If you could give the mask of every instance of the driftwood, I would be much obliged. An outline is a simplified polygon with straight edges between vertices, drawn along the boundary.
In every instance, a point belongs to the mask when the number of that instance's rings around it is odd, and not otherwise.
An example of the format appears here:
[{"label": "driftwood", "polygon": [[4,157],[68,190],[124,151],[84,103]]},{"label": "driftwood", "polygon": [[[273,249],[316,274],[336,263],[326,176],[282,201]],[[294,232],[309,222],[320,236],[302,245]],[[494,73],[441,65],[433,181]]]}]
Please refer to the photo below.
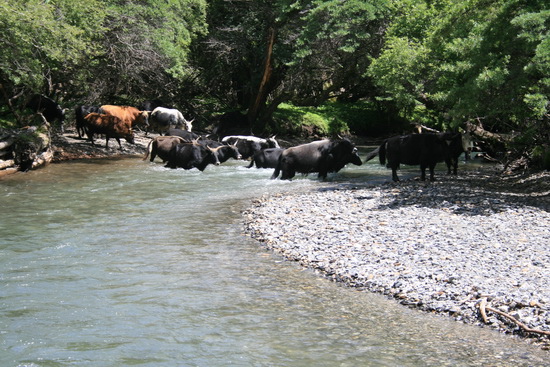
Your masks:
[{"label": "driftwood", "polygon": [[478,304],[479,309],[484,322],[484,323],[488,323],[487,315],[486,314],[486,310],[487,300],[486,298],[482,298],[480,302]]},{"label": "driftwood", "polygon": [[35,169],[45,165],[51,162],[53,158],[53,152],[50,150],[48,150],[36,157],[32,164],[32,169]]},{"label": "driftwood", "polygon": [[0,150],[4,150],[8,148],[13,145],[14,141],[13,137],[11,137],[3,141],[0,141]]},{"label": "driftwood", "polygon": [[533,333],[550,336],[550,331],[535,329],[531,328],[518,320],[516,318],[509,314],[492,307],[487,306],[487,298],[482,298],[477,304],[484,322],[488,323],[487,315],[486,314],[486,310],[497,314],[511,321],[517,325],[526,332]]},{"label": "driftwood", "polygon": [[8,160],[0,160],[0,170],[1,170],[15,166],[15,161],[12,159]]},{"label": "driftwood", "polygon": [[421,124],[414,124],[415,128],[419,134],[424,132],[425,131],[435,133],[439,133],[441,132],[437,130],[426,126]]}]

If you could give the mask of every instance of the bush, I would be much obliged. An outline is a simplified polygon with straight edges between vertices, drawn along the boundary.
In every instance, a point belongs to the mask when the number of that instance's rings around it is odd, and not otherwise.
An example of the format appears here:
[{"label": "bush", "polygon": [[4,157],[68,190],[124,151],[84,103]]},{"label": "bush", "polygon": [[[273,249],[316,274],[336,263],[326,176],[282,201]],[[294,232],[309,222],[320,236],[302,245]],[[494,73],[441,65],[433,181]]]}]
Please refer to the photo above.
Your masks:
[{"label": "bush", "polygon": [[277,133],[292,135],[344,135],[351,134],[358,135],[379,136],[402,129],[404,122],[386,117],[377,110],[372,102],[365,101],[359,101],[354,103],[328,102],[318,107],[304,106],[296,106],[285,103],[281,104],[273,115],[273,119],[278,130]]}]

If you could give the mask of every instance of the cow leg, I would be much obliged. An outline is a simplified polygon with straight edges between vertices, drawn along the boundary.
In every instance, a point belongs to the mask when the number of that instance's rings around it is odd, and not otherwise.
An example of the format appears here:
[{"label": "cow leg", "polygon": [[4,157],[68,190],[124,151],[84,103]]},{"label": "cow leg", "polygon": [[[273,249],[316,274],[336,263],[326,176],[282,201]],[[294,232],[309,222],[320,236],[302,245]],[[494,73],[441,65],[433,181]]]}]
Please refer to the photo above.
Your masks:
[{"label": "cow leg", "polygon": [[425,181],[426,177],[426,170],[427,166],[423,164],[422,163],[420,167],[421,169],[421,180],[424,181]]},{"label": "cow leg", "polygon": [[282,172],[281,179],[284,180],[288,180],[292,179],[295,175],[295,171],[293,170],[283,170]]},{"label": "cow leg", "polygon": [[399,180],[398,176],[396,170],[397,172],[397,169],[392,167],[392,179],[394,182],[398,182]]},{"label": "cow leg", "polygon": [[88,139],[91,143],[91,144],[95,146],[95,143],[93,137],[93,133],[92,133],[88,131],[87,134],[88,135]]},{"label": "cow leg", "polygon": [[435,164],[429,166],[430,176],[430,181],[435,181],[434,172]]},{"label": "cow leg", "polygon": [[271,179],[275,179],[279,176],[280,170],[278,166],[277,166],[274,171],[271,177]]}]

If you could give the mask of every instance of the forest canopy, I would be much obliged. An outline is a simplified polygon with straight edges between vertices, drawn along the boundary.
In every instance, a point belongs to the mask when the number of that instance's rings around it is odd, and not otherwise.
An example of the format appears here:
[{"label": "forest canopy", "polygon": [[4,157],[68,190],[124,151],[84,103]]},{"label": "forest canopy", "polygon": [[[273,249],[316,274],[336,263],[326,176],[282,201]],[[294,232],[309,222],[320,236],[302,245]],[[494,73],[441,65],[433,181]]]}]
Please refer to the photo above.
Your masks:
[{"label": "forest canopy", "polygon": [[[467,128],[500,137],[506,150],[536,160],[549,153],[550,39],[548,32],[550,10],[547,1],[535,0],[168,0],[2,0],[0,6],[0,121],[20,111],[26,100],[36,93],[47,95],[68,108],[78,104],[137,104],[146,99],[160,99],[190,114],[209,115],[230,111],[240,111],[254,132],[274,131],[281,128],[273,117],[280,106],[318,108],[329,103],[370,106],[364,118],[386,123],[399,119],[440,129]],[[354,120],[352,133],[366,132]]]}]

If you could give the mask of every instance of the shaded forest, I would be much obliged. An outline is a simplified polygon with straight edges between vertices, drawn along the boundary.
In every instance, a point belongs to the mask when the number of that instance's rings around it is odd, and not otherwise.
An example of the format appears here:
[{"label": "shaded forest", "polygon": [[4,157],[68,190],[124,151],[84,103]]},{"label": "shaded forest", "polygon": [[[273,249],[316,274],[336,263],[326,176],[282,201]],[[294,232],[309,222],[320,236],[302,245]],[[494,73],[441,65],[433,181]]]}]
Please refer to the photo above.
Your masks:
[{"label": "shaded forest", "polygon": [[359,135],[392,134],[412,122],[439,130],[464,129],[491,143],[506,160],[523,159],[528,165],[548,168],[550,164],[550,131],[549,112],[550,80],[550,38],[548,32],[550,9],[547,1],[537,0],[243,0],[2,0],[0,7],[0,126],[15,128],[29,124],[26,102],[36,93],[47,95],[69,111],[78,104],[100,105],[105,103],[137,106],[145,100],[157,99],[180,110],[200,127],[207,128],[220,116],[233,116],[257,134],[299,132],[302,125],[313,126],[321,134],[351,133]]}]

